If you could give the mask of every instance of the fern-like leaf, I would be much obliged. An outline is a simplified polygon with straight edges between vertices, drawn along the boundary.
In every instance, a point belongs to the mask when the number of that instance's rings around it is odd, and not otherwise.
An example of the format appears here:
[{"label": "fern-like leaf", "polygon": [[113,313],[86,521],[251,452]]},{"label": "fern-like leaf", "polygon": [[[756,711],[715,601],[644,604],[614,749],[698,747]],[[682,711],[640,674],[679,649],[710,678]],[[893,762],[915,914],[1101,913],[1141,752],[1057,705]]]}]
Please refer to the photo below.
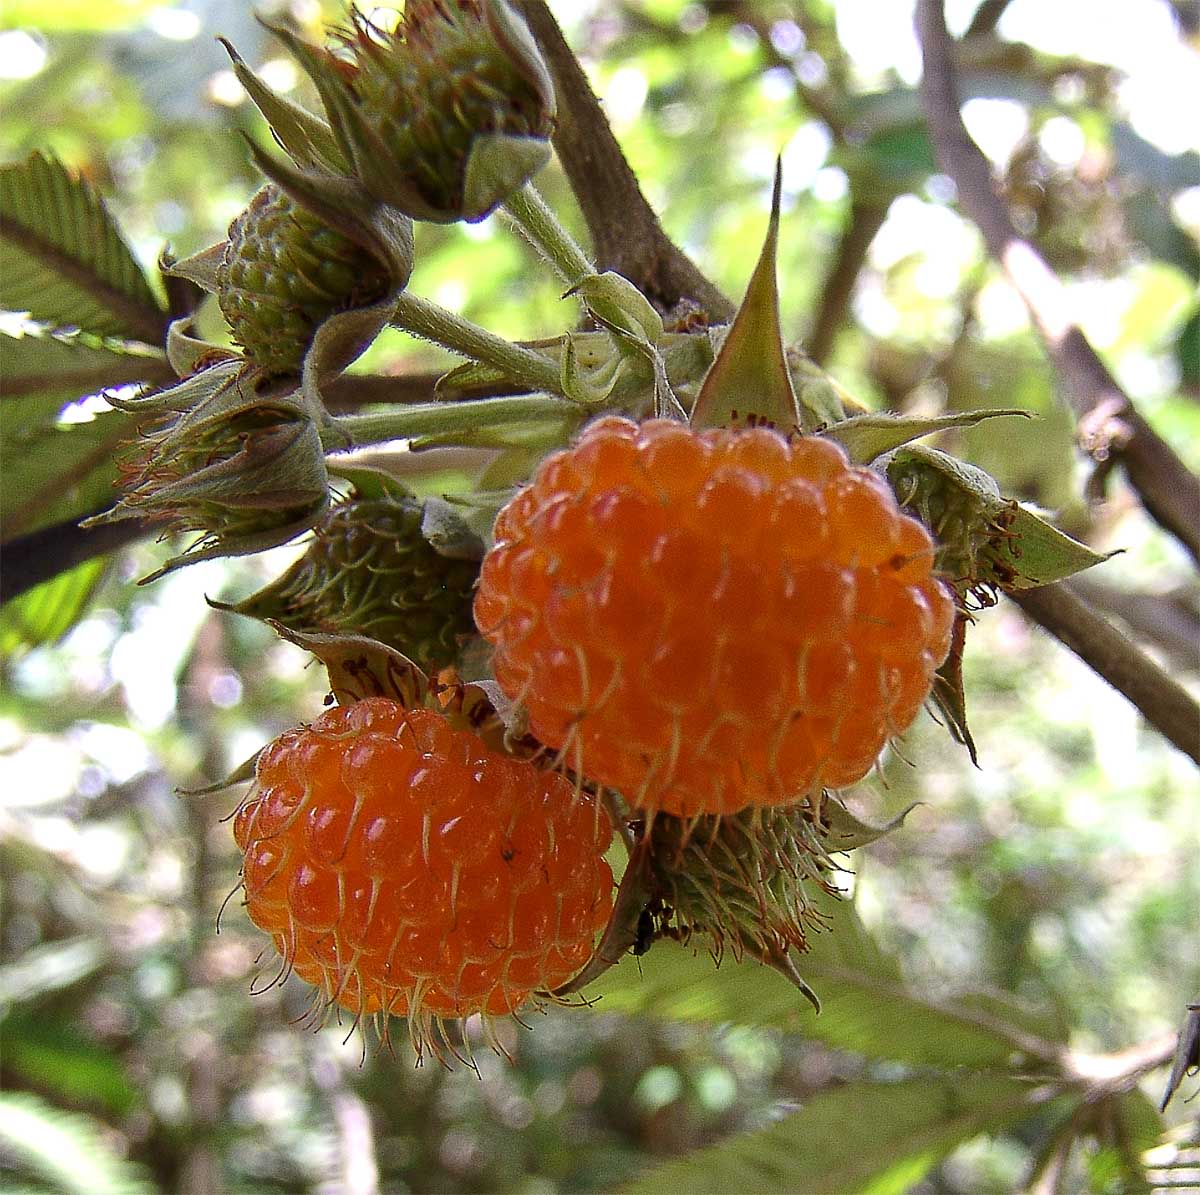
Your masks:
[{"label": "fern-like leaf", "polygon": [[167,325],[167,315],[97,192],[87,183],[71,174],[59,161],[35,152],[22,162],[0,167],[0,306],[12,311],[28,311],[33,319],[56,327],[75,327],[93,334],[161,344]]}]

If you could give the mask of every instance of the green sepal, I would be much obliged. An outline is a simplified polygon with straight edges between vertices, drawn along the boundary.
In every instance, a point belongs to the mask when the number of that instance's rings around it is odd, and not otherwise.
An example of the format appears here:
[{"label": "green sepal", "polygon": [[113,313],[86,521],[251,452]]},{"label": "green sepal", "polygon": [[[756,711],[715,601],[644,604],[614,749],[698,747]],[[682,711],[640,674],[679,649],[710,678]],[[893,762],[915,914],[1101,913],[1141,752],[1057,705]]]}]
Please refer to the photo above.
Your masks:
[{"label": "green sepal", "polygon": [[462,213],[430,215],[423,218],[451,222],[459,218],[471,224],[482,220],[510,195],[540,171],[550,160],[551,150],[548,142],[540,138],[499,133],[479,135],[475,138],[467,157],[463,179]]},{"label": "green sepal", "polygon": [[839,798],[831,794],[826,794],[821,813],[821,820],[828,850],[837,852],[853,850],[873,843],[901,828],[907,817],[919,802],[909,805],[894,817],[882,824],[873,824],[862,820],[847,807]]},{"label": "green sepal", "polygon": [[176,260],[164,253],[159,262],[161,272],[167,276],[183,278],[193,282],[206,292],[212,294],[218,293],[219,285],[218,272],[224,259],[227,244],[224,240],[186,258]]},{"label": "green sepal", "polygon": [[450,503],[436,497],[425,498],[420,534],[435,552],[448,559],[478,562],[483,559],[485,548],[482,539],[467,524]]},{"label": "green sepal", "polygon": [[578,295],[594,315],[603,320],[606,326],[644,344],[657,346],[664,336],[664,325],[661,315],[635,285],[618,273],[610,271],[588,275],[568,291],[566,295]]},{"label": "green sepal", "polygon": [[971,616],[959,610],[954,621],[950,650],[946,658],[936,671],[930,697],[945,721],[947,729],[954,740],[965,747],[973,764],[978,767],[977,749],[968,723],[963,675],[963,662],[966,628]]},{"label": "green sepal", "polygon": [[296,632],[273,619],[267,623],[286,641],[300,647],[318,658],[327,670],[331,696],[340,705],[352,704],[369,697],[387,697],[411,708],[424,705],[429,695],[429,678],[414,662],[397,650],[364,636]]},{"label": "green sepal", "polygon": [[[261,747],[223,778],[207,785],[191,788],[179,787],[176,791],[181,795],[191,797],[214,795],[238,784],[250,781],[255,778],[257,761],[263,749]],[[220,604],[209,601],[216,608],[223,608]]]},{"label": "green sepal", "polygon": [[225,346],[215,345],[194,335],[194,316],[188,315],[175,320],[169,326],[166,341],[166,352],[169,364],[180,378],[188,378],[219,363],[228,365],[242,360],[239,354]]},{"label": "green sepal", "polygon": [[960,590],[985,594],[990,588],[1007,592],[1050,584],[1103,562],[1116,553],[1100,554],[1062,532],[1018,502],[1003,497],[995,480],[985,471],[938,450],[911,444],[892,453],[886,471],[900,501],[917,512],[939,539],[938,564]]},{"label": "green sepal", "polygon": [[786,434],[802,428],[801,415],[789,372],[781,330],[776,265],[780,213],[782,162],[777,161],[768,234],[742,304],[702,385],[691,414],[690,424],[697,428],[743,425],[771,425]]},{"label": "green sepal", "polygon": [[1010,584],[1000,586],[1007,591],[1033,588],[1059,581],[1101,563],[1120,553],[1120,549],[1105,553],[1098,553],[1053,526],[1022,504],[1018,504],[1015,517],[1009,528],[1010,536],[1001,546],[1001,552],[1011,564],[1014,574]]},{"label": "green sepal", "polygon": [[[272,90],[249,68],[229,41],[219,36],[219,40],[231,58],[235,75],[265,119],[282,147],[299,166],[309,169],[321,168],[334,172],[344,170],[345,164],[332,131],[327,122]],[[261,22],[270,30],[280,36],[280,30],[265,22]]]},{"label": "green sepal", "polygon": [[841,421],[846,417],[845,401],[854,402],[840,385],[798,347],[793,345],[787,348],[785,355],[791,380],[796,393],[801,415],[801,429],[807,434]]},{"label": "green sepal", "polygon": [[1029,411],[1013,408],[970,411],[934,417],[906,416],[887,413],[876,413],[852,416],[822,429],[822,434],[840,443],[854,464],[867,464],[903,445],[922,437],[953,428],[973,426],[989,418],[1004,416],[1033,417]]}]

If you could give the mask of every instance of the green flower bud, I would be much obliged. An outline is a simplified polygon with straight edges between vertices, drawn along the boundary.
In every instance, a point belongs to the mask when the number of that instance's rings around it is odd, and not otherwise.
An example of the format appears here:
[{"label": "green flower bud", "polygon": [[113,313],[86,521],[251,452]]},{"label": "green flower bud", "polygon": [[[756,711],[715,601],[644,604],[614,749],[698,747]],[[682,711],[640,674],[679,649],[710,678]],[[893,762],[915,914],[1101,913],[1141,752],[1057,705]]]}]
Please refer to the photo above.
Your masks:
[{"label": "green flower bud", "polygon": [[662,908],[662,917],[673,920],[673,932],[685,937],[697,932],[709,935],[714,955],[718,960],[727,948],[737,960],[746,952],[761,959],[784,955],[789,949],[806,950],[807,930],[821,928],[821,918],[809,900],[806,884],[826,893],[837,892],[827,877],[833,866],[807,807],[752,809],[734,815],[683,820],[659,814],[648,828],[652,887]]},{"label": "green flower bud", "polygon": [[[257,552],[286,542],[314,525],[328,507],[329,487],[319,430],[307,411],[291,397],[245,401],[234,386],[223,386],[192,409],[170,410],[170,391],[159,397],[155,407],[165,422],[137,442],[121,466],[126,479],[120,503],[97,522],[136,517],[164,525],[163,536],[199,531],[201,537],[147,580],[193,560]],[[177,395],[197,388],[198,376],[174,388]]]},{"label": "green flower bud", "polygon": [[909,447],[895,453],[887,466],[887,475],[900,503],[929,527],[937,541],[936,568],[964,597],[969,594],[982,605],[995,604],[997,590],[1012,588],[1021,576],[1009,546],[1014,537],[1011,527],[1020,510],[1017,501],[1003,498],[994,480],[981,470],[940,453]]},{"label": "green flower bud", "polygon": [[328,128],[300,120],[235,58],[235,65],[286,148],[304,168],[355,180],[370,197],[418,219],[440,222],[479,221],[548,161],[555,114],[554,86],[527,27],[503,0],[410,0],[395,30],[384,30],[356,10],[331,51],[309,45],[284,28],[275,28],[315,82],[326,110]]}]

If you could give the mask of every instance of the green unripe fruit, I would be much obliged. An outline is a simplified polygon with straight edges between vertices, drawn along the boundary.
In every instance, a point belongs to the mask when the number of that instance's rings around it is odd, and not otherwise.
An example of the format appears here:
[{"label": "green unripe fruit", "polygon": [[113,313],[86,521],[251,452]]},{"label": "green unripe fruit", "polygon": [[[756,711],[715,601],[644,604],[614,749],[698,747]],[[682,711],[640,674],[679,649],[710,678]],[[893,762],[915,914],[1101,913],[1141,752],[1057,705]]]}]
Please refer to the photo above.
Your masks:
[{"label": "green unripe fruit", "polygon": [[262,188],[230,226],[224,259],[218,273],[218,299],[235,341],[241,345],[250,360],[272,374],[298,373],[316,330],[325,319],[336,312],[374,302],[388,292],[389,280],[384,266],[367,250],[327,225],[272,183]]},{"label": "green unripe fruit", "polygon": [[473,560],[447,557],[436,550],[423,535],[424,504],[414,497],[351,500],[331,512],[314,529],[314,539],[307,552],[273,583],[232,608],[239,613],[276,621],[300,633],[349,634],[370,637],[399,651],[430,673],[455,662],[462,639],[473,632],[471,604],[479,564]]}]

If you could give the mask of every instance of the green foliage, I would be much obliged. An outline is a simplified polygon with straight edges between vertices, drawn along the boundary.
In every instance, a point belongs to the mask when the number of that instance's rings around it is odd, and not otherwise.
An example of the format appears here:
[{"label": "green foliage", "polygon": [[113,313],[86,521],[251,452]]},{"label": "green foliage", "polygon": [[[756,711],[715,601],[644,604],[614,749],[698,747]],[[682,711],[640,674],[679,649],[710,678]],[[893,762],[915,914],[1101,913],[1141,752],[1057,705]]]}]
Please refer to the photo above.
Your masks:
[{"label": "green foliage", "polygon": [[87,607],[106,570],[105,560],[87,561],[33,588],[0,608],[0,656],[11,655],[18,650],[56,641],[74,625]]},{"label": "green foliage", "polygon": [[993,1133],[1024,1117],[1045,1098],[1030,1082],[1003,1076],[961,1076],[882,1082],[853,1082],[821,1095],[768,1128],[731,1139],[650,1172],[622,1189],[630,1195],[659,1195],[681,1191],[761,1191],[802,1189],[815,1195],[835,1195],[852,1190],[867,1195],[903,1195],[955,1147],[981,1133]]},{"label": "green foliage", "polygon": [[93,189],[52,158],[34,152],[23,162],[0,168],[0,279],[0,304],[10,311],[27,311],[34,320],[56,327],[71,326],[92,334],[156,343],[165,331],[164,310],[99,197]]},{"label": "green foliage", "polygon": [[0,1159],[5,1153],[14,1160],[16,1173],[42,1180],[55,1195],[149,1195],[153,1190],[141,1168],[113,1153],[103,1138],[101,1125],[90,1118],[56,1108],[28,1093],[0,1094]]},{"label": "green foliage", "polygon": [[[1057,1165],[1061,1190],[1143,1190],[1142,1156],[1164,1127],[1134,1075],[1109,1089],[1080,1081],[1066,1065],[1075,1050],[1111,1051],[1175,1025],[1197,982],[1190,911],[1199,892],[1186,771],[1114,698],[1002,608],[979,617],[965,662],[980,768],[974,771],[932,723],[918,726],[883,767],[876,821],[919,801],[927,805],[857,865],[856,904],[837,902],[797,965],[825,1002],[818,1018],[770,968],[660,942],[644,959],[626,958],[590,990],[596,1009],[557,1010],[503,1036],[514,1063],[484,1057],[482,1081],[339,1043],[344,1033],[296,1034],[305,996],[296,983],[247,999],[257,943],[233,900],[214,939],[216,909],[237,881],[224,817],[237,796],[178,797],[317,710],[322,687],[258,627],[201,619],[201,596],[251,592],[288,566],[276,560],[199,569],[137,594],[96,561],[61,574],[0,613],[0,680],[0,876],[7,898],[0,950],[6,1096],[0,1104],[0,1166],[9,1185],[87,1192],[152,1189],[111,1143],[124,1141],[172,1191],[187,1161],[208,1150],[228,1188],[268,1192],[347,1186],[348,1166],[377,1166],[382,1189],[614,1189],[637,1171],[636,1190],[1012,1191]],[[836,343],[836,372],[856,398],[888,411],[851,420],[840,434],[863,461],[926,430],[1026,503],[1062,509],[1071,541],[1023,507],[1020,570],[1041,581],[1105,559],[1106,580],[1131,600],[1173,592],[1184,611],[1195,601],[1195,579],[1119,489],[1102,506],[1081,501],[1073,423],[1029,330],[994,318],[995,276],[938,192],[912,89],[860,68],[838,37],[847,14],[813,2],[756,31],[717,5],[614,4],[595,43],[569,6],[558,6],[666,227],[734,295],[760,243],[770,162],[787,145],[779,264],[785,329],[812,327],[858,206],[893,207],[858,273],[857,302]],[[93,511],[111,501],[115,456],[135,420],[73,401],[111,387],[170,381],[160,344],[167,316],[128,244],[149,261],[167,234],[187,252],[218,239],[255,187],[234,129],[263,133],[248,104],[222,108],[202,98],[215,70],[200,52],[138,24],[154,5],[10,2],[4,23],[41,25],[51,57],[40,76],[4,87],[7,166],[0,175],[0,304],[42,323],[41,335],[0,335],[4,382],[0,508],[6,539]],[[1166,155],[1119,120],[1111,72],[998,39],[968,47],[965,94],[1007,98],[1029,116],[1029,133],[1000,172],[1029,235],[1085,294],[1113,280],[1121,301],[1091,303],[1113,326],[1105,351],[1161,431],[1190,452],[1200,324],[1188,287],[1198,272],[1194,239],[1169,197],[1197,182],[1195,154]],[[421,229],[411,288],[512,339],[558,335],[578,311],[532,269],[532,251],[493,224]],[[429,343],[387,333],[355,368],[384,378],[446,367]],[[468,489],[478,462],[417,455],[421,494]],[[1077,166],[1049,161],[1038,138],[1048,118],[1077,123],[1088,149]],[[212,32],[234,34],[256,70],[280,51],[250,36],[246,6],[226,3]],[[521,479],[541,450],[520,446],[491,466],[496,486]],[[314,135],[285,99],[264,104],[297,144]],[[553,166],[538,182],[559,211],[570,193]],[[142,548],[123,561],[123,576],[151,571],[162,557]],[[974,419],[1010,407],[1042,415],[1037,424]],[[199,312],[195,334],[221,340],[213,309]],[[212,1101],[216,1124],[187,1105],[197,1089]],[[621,103],[645,82],[644,105],[622,117]],[[25,154],[48,137],[63,160]],[[128,239],[97,195],[113,193]],[[651,1159],[681,1153],[685,1160],[647,1172]],[[504,380],[494,368],[454,379]]]}]

